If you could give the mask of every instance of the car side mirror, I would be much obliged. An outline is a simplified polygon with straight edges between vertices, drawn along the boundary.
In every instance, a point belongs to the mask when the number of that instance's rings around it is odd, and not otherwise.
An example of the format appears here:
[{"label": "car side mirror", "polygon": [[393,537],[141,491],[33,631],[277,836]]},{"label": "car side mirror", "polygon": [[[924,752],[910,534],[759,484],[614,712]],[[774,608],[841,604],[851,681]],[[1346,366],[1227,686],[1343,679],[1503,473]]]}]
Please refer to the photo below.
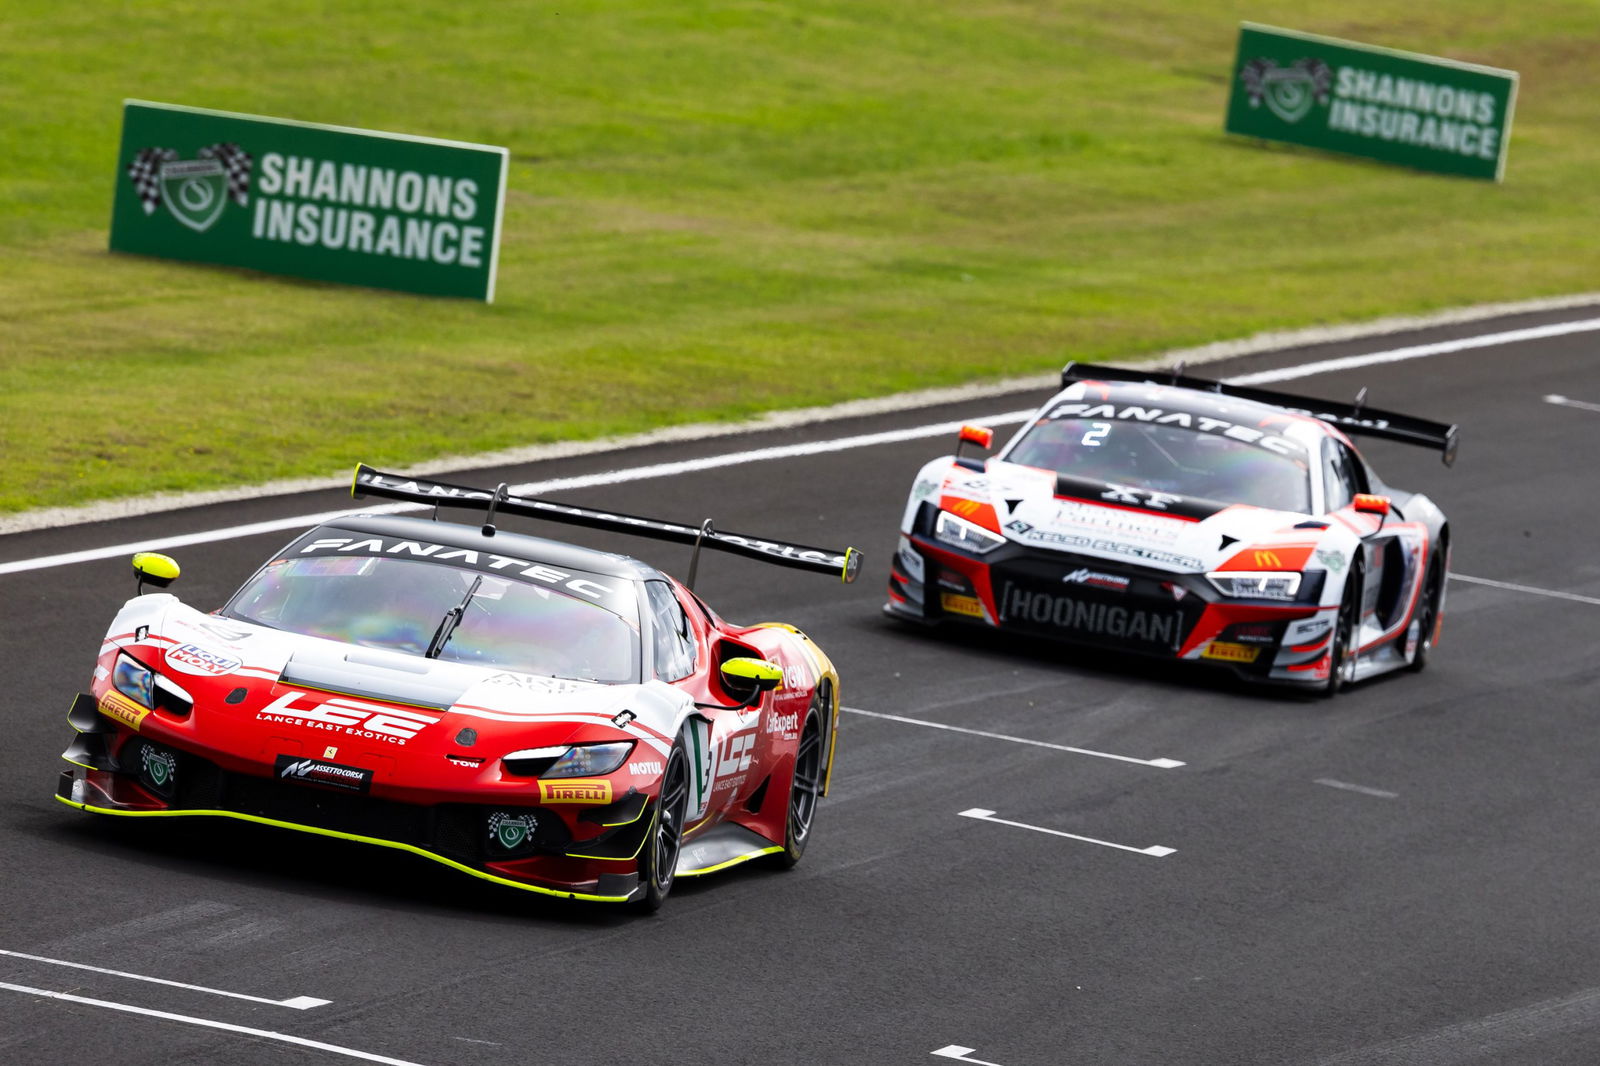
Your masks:
[{"label": "car side mirror", "polygon": [[782,683],[784,673],[781,667],[767,660],[750,657],[737,657],[726,660],[721,666],[722,677],[729,687],[738,692],[753,688],[756,693],[772,691]]},{"label": "car side mirror", "polygon": [[970,443],[986,450],[992,446],[994,434],[993,429],[973,424],[965,424],[959,429],[958,440],[955,455],[959,459],[962,445]]},{"label": "car side mirror", "polygon": [[1375,514],[1382,518],[1390,514],[1391,504],[1389,497],[1372,494],[1355,494],[1352,505],[1354,510],[1359,513]]},{"label": "car side mirror", "polygon": [[164,588],[168,586],[180,576],[181,571],[177,562],[167,555],[151,552],[139,552],[132,556],[132,565],[138,581],[139,594],[143,593],[143,586],[146,582],[158,588]]}]

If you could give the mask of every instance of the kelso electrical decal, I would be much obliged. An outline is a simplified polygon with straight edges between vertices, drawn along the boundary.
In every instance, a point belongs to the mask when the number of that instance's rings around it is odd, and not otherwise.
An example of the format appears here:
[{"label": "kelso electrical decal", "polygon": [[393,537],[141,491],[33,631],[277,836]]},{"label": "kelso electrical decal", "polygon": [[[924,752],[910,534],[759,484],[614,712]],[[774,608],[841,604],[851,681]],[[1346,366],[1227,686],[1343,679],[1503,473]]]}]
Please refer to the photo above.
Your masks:
[{"label": "kelso electrical decal", "polygon": [[281,274],[438,295],[493,299],[507,156],[505,148],[127,100],[110,240],[112,250],[245,267]]},{"label": "kelso electrical decal", "polygon": [[1291,142],[1432,171],[1495,180],[1503,176],[1518,79],[1515,72],[1246,23],[1241,28],[1226,122],[1227,132]]}]

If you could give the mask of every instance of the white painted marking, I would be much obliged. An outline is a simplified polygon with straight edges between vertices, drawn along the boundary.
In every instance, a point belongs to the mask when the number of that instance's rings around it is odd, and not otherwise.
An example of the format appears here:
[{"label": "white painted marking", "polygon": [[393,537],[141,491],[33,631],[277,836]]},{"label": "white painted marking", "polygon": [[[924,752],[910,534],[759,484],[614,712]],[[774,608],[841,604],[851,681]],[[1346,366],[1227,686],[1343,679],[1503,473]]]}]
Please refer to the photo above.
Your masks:
[{"label": "white painted marking", "polygon": [[1539,595],[1587,604],[1600,606],[1600,598],[1593,597],[1556,590],[1552,590],[1464,575],[1452,571],[1449,575],[1449,579],[1506,590]]},{"label": "white painted marking", "polygon": [[417,1063],[286,1034],[115,1002],[79,996],[4,982],[0,982],[1,989],[68,1002],[98,1007],[288,1043],[391,1066],[424,1066]]},{"label": "white painted marking", "polygon": [[843,707],[844,712],[907,724],[1062,751],[1164,769],[1183,767],[1184,762],[1168,758],[1143,759],[984,731],[913,718],[849,707]]},{"label": "white painted marking", "polygon": [[1544,397],[1545,402],[1555,405],[1564,406],[1600,413],[1600,404],[1590,403],[1571,399],[1564,396],[1552,394]]},{"label": "white painted marking", "polygon": [[1333,788],[1349,791],[1379,798],[1391,799],[1398,798],[1398,793],[1340,781],[1333,779],[1317,779],[1314,783]]},{"label": "white painted marking", "polygon": [[1177,852],[1174,848],[1159,845],[1142,848],[1115,843],[1061,831],[993,817],[997,813],[988,809],[975,808],[959,812],[959,816],[996,823],[1126,851],[1156,857],[1164,857]]},{"label": "white painted marking", "polygon": [[999,1066],[999,1064],[966,1057],[976,1049],[955,1045],[950,1045],[929,1053],[933,1056],[953,1059],[973,1064],[977,1066]]},{"label": "white painted marking", "polygon": [[330,1004],[330,1000],[302,996],[284,1000],[275,1000],[144,975],[8,950],[0,949],[2,955],[59,966],[67,967],[210,994],[270,1005],[274,1005],[303,1010]]},{"label": "white painted marking", "polygon": [[[1033,415],[1033,409],[959,421],[934,424],[839,439],[751,450],[682,461],[511,486],[511,494],[528,495],[625,483],[763,461],[804,456],[944,435],[953,435],[968,421],[982,421],[992,425],[1020,423]],[[432,510],[429,506],[406,504],[364,506],[260,522],[197,533],[177,535],[0,564],[0,575],[114,558],[142,551],[162,550],[287,530],[300,530],[352,514],[391,514]]]},{"label": "white painted marking", "polygon": [[1339,371],[1420,358],[1600,330],[1600,319],[1588,319],[1463,338],[1315,362],[1298,366],[1258,372],[1225,379],[1228,383],[1240,385],[1266,384],[1296,379],[1321,373]]}]

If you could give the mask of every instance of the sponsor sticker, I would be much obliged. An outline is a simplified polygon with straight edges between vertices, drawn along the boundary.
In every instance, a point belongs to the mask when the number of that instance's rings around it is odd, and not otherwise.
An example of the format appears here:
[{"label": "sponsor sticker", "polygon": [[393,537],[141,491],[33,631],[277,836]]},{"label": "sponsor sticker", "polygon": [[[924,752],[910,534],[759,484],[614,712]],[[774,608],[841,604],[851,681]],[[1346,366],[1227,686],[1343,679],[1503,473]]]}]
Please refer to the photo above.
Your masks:
[{"label": "sponsor sticker", "polygon": [[984,617],[983,609],[979,600],[975,597],[946,592],[942,592],[940,598],[941,607],[945,612],[976,618]]},{"label": "sponsor sticker", "polygon": [[144,776],[158,792],[170,797],[175,781],[177,766],[177,759],[175,753],[146,743],[139,748],[140,765]]},{"label": "sponsor sticker", "polygon": [[1028,589],[1007,582],[1003,596],[1003,621],[1045,625],[1097,635],[1159,644],[1175,648],[1181,635],[1181,615],[1176,612],[1160,612],[1113,605]]},{"label": "sponsor sticker", "polygon": [[797,712],[787,713],[769,713],[766,719],[764,729],[768,734],[779,734],[785,739],[791,739],[797,735],[799,727],[799,716]]},{"label": "sponsor sticker", "polygon": [[1259,657],[1261,647],[1218,641],[1212,641],[1202,652],[1202,658],[1233,662],[1252,663]]},{"label": "sponsor sticker", "polygon": [[570,779],[564,780],[539,782],[540,801],[545,804],[607,804],[612,802],[612,786],[608,780],[596,779]]},{"label": "sponsor sticker", "polygon": [[488,821],[488,834],[491,842],[508,851],[514,850],[520,847],[530,839],[536,831],[538,824],[536,816],[530,812],[515,814],[498,811],[491,815]]},{"label": "sponsor sticker", "polygon": [[101,713],[112,719],[128,726],[137,731],[144,718],[150,713],[148,709],[112,690],[108,690],[100,699],[98,705]]},{"label": "sponsor sticker", "polygon": [[1086,568],[1079,568],[1063,576],[1062,583],[1081,584],[1120,592],[1126,590],[1130,583],[1129,577],[1093,571]]},{"label": "sponsor sticker", "polygon": [[654,777],[659,776],[664,773],[664,763],[660,761],[637,761],[627,763],[628,772],[637,776]]},{"label": "sponsor sticker", "polygon": [[306,758],[290,755],[278,755],[274,763],[275,775],[278,779],[304,784],[317,785],[339,790],[366,793],[373,777],[373,771],[369,769],[352,767],[323,760]]},{"label": "sponsor sticker", "polygon": [[281,724],[288,723],[314,729],[335,731],[347,736],[387,743],[403,745],[427,726],[439,722],[439,717],[414,711],[340,698],[329,699],[319,704],[300,705],[300,701],[312,699],[303,691],[288,691],[256,714],[256,720]]},{"label": "sponsor sticker", "polygon": [[185,674],[217,676],[234,672],[242,666],[242,659],[209,650],[195,644],[187,643],[169,649],[166,653],[166,664],[169,669]]}]

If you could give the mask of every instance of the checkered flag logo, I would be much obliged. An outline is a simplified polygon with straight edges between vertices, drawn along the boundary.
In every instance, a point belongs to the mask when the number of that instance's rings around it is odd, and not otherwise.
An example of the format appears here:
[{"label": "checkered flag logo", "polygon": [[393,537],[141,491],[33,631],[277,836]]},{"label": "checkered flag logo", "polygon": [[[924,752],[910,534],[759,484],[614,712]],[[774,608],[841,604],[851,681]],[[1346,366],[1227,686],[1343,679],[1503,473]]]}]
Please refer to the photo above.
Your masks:
[{"label": "checkered flag logo", "polygon": [[[129,165],[127,173],[134,185],[145,213],[149,215],[156,211],[161,202],[160,175],[162,163],[178,159],[178,154],[175,150],[153,147],[140,150]],[[245,166],[248,172],[248,161]]]},{"label": "checkered flag logo", "polygon": [[222,164],[227,180],[229,198],[240,206],[248,206],[248,194],[253,158],[235,143],[228,142],[211,145],[201,149],[198,154],[201,159],[216,159]]}]

